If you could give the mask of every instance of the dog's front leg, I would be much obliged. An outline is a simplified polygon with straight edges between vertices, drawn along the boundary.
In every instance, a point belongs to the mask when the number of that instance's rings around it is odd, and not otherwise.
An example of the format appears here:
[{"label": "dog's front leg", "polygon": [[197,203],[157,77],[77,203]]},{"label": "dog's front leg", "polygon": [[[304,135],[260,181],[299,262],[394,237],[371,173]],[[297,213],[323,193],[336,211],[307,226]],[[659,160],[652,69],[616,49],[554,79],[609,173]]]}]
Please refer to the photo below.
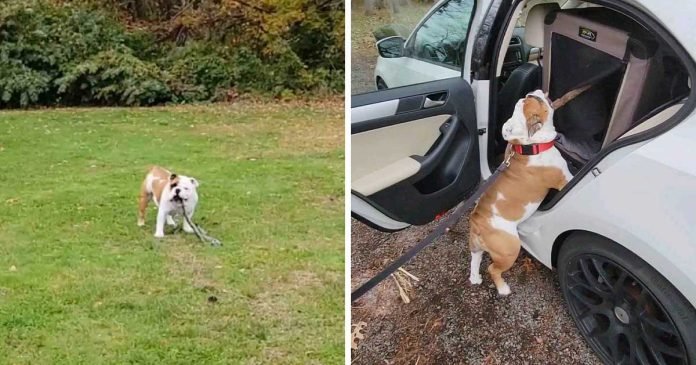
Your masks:
[{"label": "dog's front leg", "polygon": [[561,176],[559,177],[559,181],[557,186],[555,187],[558,191],[562,190],[573,177],[573,176],[570,172],[566,164],[562,164],[561,167]]},{"label": "dog's front leg", "polygon": [[158,238],[164,237],[164,226],[169,212],[168,205],[163,203],[159,206],[156,225],[155,235],[154,236]]}]

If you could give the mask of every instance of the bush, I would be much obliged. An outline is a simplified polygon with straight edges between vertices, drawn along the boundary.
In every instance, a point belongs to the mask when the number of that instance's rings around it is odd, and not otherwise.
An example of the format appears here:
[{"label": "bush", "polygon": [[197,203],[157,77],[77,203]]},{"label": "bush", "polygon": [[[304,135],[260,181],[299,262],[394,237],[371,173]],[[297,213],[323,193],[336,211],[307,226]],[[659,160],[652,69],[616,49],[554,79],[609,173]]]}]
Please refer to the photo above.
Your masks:
[{"label": "bush", "polygon": [[57,103],[57,88],[53,82],[81,61],[103,50],[123,47],[124,37],[122,27],[113,19],[98,11],[88,11],[84,9],[67,5],[58,7],[46,1],[36,0],[24,1],[12,0],[0,3],[0,93],[3,107],[24,107],[37,104],[49,105]]},{"label": "bush", "polygon": [[82,104],[95,105],[116,105],[137,106],[158,104],[169,101],[171,97],[170,89],[163,81],[165,76],[155,64],[142,61],[131,54],[111,50],[102,52],[77,65],[64,76],[55,81],[62,103],[69,105],[78,105]]},{"label": "bush", "polygon": [[145,0],[136,2],[116,0],[0,0],[0,108],[45,105],[149,105],[167,102],[219,101],[225,99],[232,87],[240,91],[282,96],[325,90],[343,92],[343,4],[337,0],[318,3],[308,0],[282,2],[219,0],[196,0],[181,8],[178,0]]},{"label": "bush", "polygon": [[33,70],[17,62],[4,62],[0,61],[0,106],[13,107],[26,107],[33,104],[38,104],[41,98],[51,87],[51,77],[46,73]]},{"label": "bush", "polygon": [[209,45],[195,45],[174,51],[170,57],[163,62],[170,76],[169,84],[173,92],[175,101],[180,102],[213,101],[222,101],[228,90],[234,86],[238,76],[230,56],[226,49]]}]

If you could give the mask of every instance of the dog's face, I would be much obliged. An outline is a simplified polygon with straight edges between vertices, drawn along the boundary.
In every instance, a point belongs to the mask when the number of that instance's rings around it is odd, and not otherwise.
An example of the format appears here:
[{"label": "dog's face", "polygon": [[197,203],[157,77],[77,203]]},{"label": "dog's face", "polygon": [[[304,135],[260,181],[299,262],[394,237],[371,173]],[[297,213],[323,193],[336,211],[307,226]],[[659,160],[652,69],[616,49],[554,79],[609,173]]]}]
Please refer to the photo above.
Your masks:
[{"label": "dog's face", "polygon": [[541,90],[536,90],[517,102],[512,116],[503,126],[502,131],[502,135],[504,139],[512,144],[528,144],[548,142],[554,140],[557,134],[553,125],[553,113],[554,111],[548,98]]},{"label": "dog's face", "polygon": [[172,201],[188,201],[193,198],[194,200],[197,199],[197,188],[199,184],[195,178],[181,175],[172,174],[169,178],[168,187],[169,185],[167,200]]}]

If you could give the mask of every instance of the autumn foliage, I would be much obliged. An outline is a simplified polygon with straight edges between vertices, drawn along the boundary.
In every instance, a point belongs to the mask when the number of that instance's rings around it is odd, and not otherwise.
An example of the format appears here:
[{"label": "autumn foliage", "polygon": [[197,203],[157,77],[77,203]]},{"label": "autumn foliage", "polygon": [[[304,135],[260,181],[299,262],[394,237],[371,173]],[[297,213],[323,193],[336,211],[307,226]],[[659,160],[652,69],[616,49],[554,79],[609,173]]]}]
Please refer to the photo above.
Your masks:
[{"label": "autumn foliage", "polygon": [[279,0],[8,0],[0,3],[0,107],[24,107],[40,105],[143,105],[224,100],[238,93],[258,93],[276,96],[337,93],[343,91],[344,69],[344,7],[342,1]]}]

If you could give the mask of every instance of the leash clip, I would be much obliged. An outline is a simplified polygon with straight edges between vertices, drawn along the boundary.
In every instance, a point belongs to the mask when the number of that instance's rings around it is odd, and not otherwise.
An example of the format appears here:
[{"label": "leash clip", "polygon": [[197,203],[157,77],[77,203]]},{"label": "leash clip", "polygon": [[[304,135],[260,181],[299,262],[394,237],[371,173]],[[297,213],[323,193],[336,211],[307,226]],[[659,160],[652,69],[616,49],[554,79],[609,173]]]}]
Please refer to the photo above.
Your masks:
[{"label": "leash clip", "polygon": [[510,153],[508,154],[503,162],[503,165],[504,163],[506,167],[509,167],[510,165],[510,161],[513,156],[515,153],[515,151],[511,149]]}]

